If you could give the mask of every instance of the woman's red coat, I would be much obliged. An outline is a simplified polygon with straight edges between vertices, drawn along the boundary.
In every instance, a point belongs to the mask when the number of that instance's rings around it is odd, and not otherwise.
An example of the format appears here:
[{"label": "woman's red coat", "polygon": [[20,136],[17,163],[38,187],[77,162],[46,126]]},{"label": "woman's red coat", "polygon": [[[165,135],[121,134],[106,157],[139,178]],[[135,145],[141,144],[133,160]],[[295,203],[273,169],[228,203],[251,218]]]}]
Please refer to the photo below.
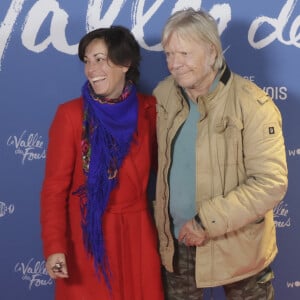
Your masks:
[{"label": "woman's red coat", "polygon": [[54,253],[66,253],[69,278],[56,280],[55,295],[57,300],[104,300],[108,299],[121,300],[159,300],[163,298],[160,268],[160,261],[157,250],[157,237],[146,194],[151,165],[154,161],[156,148],[155,120],[156,114],[154,97],[139,95],[139,108],[138,127],[128,155],[125,159],[119,172],[119,183],[111,195],[108,207],[103,220],[103,227],[107,253],[110,265],[112,290],[110,295],[103,278],[97,279],[94,268],[92,258],[88,257],[83,244],[81,225],[80,200],[78,196],[72,194],[85,180],[82,168],[81,140],[83,117],[83,100],[79,98],[65,103],[59,106],[49,132],[49,140],[47,154],[45,177],[41,195],[41,214],[42,236],[45,258]]}]

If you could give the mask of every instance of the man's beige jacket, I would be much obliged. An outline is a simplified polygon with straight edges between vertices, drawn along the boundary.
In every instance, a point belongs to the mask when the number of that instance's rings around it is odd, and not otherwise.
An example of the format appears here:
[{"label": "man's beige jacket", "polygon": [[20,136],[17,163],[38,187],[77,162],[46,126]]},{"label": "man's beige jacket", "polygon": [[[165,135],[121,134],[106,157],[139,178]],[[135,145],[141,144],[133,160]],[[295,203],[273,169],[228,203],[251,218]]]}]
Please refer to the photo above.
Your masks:
[{"label": "man's beige jacket", "polygon": [[[281,116],[277,107],[269,96],[253,83],[231,72],[226,66],[222,76],[214,91],[205,97],[198,97],[198,107],[200,112],[195,153],[196,157],[196,203],[197,211],[208,234],[209,238],[203,246],[196,248],[196,281],[198,287],[211,287],[232,283],[256,274],[270,264],[277,255],[276,230],[273,218],[273,209],[283,198],[287,189],[287,168]],[[174,240],[171,232],[169,209],[169,175],[173,151],[172,147],[175,136],[188,115],[189,106],[171,75],[164,80],[155,88],[154,93],[157,99],[157,111],[158,163],[159,161],[156,192],[155,217],[159,235],[161,258],[166,270],[173,271]]]}]

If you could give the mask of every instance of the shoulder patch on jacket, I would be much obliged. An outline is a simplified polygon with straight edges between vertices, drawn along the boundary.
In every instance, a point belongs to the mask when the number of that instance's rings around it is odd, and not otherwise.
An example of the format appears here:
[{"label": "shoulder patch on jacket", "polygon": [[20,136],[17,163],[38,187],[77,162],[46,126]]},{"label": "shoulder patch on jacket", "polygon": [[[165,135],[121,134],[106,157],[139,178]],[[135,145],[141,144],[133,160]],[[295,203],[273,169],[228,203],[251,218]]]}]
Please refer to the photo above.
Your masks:
[{"label": "shoulder patch on jacket", "polygon": [[270,98],[267,94],[263,94],[260,98],[257,98],[257,102],[261,104],[262,105],[269,101],[270,99]]},{"label": "shoulder patch on jacket", "polygon": [[265,124],[264,127],[264,138],[274,138],[278,136],[280,132],[280,128],[278,127],[276,123],[272,122],[272,123]]}]

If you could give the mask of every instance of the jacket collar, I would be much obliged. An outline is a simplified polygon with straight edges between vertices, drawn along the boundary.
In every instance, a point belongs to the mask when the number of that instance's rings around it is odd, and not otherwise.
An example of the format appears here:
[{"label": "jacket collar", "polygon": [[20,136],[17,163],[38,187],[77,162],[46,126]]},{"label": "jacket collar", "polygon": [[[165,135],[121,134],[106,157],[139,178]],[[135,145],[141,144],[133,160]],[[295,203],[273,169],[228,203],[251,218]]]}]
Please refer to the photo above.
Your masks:
[{"label": "jacket collar", "polygon": [[223,74],[221,75],[220,80],[225,86],[228,82],[231,75],[230,69],[229,68],[225,62]]}]

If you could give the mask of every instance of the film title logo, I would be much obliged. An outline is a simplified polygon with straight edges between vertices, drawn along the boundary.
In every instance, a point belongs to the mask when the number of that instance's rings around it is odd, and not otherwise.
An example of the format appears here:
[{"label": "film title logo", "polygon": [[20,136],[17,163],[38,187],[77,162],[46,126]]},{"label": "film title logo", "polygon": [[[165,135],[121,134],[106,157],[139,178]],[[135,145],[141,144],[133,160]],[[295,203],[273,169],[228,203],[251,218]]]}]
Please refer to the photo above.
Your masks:
[{"label": "film title logo", "polygon": [[30,291],[32,288],[36,288],[44,286],[49,286],[53,284],[53,281],[49,276],[46,270],[45,263],[45,261],[39,261],[32,258],[26,263],[22,262],[18,262],[15,266],[14,271],[17,273],[21,274],[21,279],[24,281],[28,281],[28,287]]},{"label": "film title logo", "polygon": [[15,136],[10,136],[7,141],[7,146],[15,148],[14,149],[14,151],[16,155],[20,155],[22,159],[21,160],[23,165],[26,161],[31,161],[45,159],[46,155],[46,151],[44,147],[44,143],[41,136],[37,133],[28,133],[25,129],[20,136],[14,135]]}]

